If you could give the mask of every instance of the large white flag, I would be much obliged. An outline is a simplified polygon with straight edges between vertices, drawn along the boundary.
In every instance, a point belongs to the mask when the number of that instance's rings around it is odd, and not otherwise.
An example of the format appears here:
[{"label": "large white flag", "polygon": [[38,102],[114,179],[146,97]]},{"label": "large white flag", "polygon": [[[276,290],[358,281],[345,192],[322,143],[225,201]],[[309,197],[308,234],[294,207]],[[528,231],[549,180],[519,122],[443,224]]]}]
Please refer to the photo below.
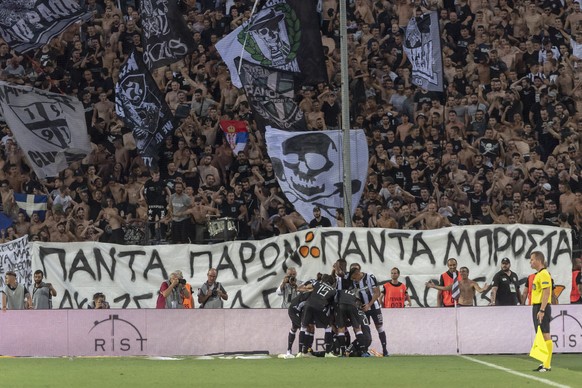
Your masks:
[{"label": "large white flag", "polygon": [[80,101],[75,97],[53,93],[27,86],[19,86],[0,81],[0,108],[8,126],[12,131],[17,142],[24,152],[35,172],[39,178],[55,177],[73,161],[82,160],[91,150],[89,137],[87,131],[83,107]]},{"label": "large white flag", "polygon": [[266,0],[261,9],[254,14],[251,18],[222,39],[216,44],[216,48],[229,69],[233,85],[241,89],[242,85],[238,70],[236,58],[241,58],[251,63],[276,69],[299,74],[305,84],[314,84],[327,80],[318,14],[316,8],[318,2],[314,0]]},{"label": "large white flag", "polygon": [[[338,130],[322,131],[291,132],[273,128],[268,126],[266,132],[267,149],[273,165],[280,187],[297,211],[309,222],[313,217],[313,208],[317,205],[321,210],[323,215],[331,219],[332,225],[336,224],[336,210],[343,208],[344,182],[342,158],[343,140],[343,132]],[[364,130],[351,130],[350,135],[350,157],[353,211],[360,200],[366,179],[368,164],[368,148]]]}]

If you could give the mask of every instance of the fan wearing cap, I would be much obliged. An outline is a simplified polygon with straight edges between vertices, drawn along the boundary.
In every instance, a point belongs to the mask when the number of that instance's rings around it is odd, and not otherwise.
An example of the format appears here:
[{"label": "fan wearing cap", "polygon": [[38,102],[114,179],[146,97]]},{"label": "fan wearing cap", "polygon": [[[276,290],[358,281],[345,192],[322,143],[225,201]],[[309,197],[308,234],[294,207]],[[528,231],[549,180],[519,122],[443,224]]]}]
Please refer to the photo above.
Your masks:
[{"label": "fan wearing cap", "polygon": [[2,294],[2,311],[11,310],[15,310],[32,309],[32,300],[30,294],[24,285],[18,283],[16,273],[13,271],[7,271],[5,275],[5,287],[0,291]]},{"label": "fan wearing cap", "polygon": [[501,270],[497,273],[495,275],[492,282],[491,295],[491,300],[490,305],[498,305],[502,306],[513,305],[517,305],[521,303],[521,294],[519,291],[519,278],[517,274],[511,270],[511,263],[509,258],[506,257],[501,260]]}]

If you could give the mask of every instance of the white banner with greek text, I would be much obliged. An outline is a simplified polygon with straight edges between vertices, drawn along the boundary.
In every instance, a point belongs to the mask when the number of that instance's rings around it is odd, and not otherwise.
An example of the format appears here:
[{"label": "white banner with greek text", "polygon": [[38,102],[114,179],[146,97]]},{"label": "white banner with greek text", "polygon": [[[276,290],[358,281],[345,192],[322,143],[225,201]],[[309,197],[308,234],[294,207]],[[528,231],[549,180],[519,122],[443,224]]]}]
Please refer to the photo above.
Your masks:
[{"label": "white banner with greek text", "polygon": [[[225,307],[234,308],[261,308],[280,307],[281,303],[276,291],[288,267],[296,267],[301,280],[313,279],[318,272],[330,273],[334,262],[343,257],[349,264],[359,262],[364,272],[373,273],[381,283],[389,280],[391,267],[398,267],[401,272],[401,281],[407,285],[414,306],[427,307],[436,305],[437,290],[425,288],[425,283],[430,280],[438,281],[440,274],[446,271],[447,258],[458,258],[458,267],[467,266],[471,272],[469,276],[481,285],[485,282],[490,283],[495,273],[499,271],[501,259],[508,256],[511,260],[512,270],[517,273],[522,285],[533,271],[530,267],[529,256],[532,251],[540,250],[546,256],[549,270],[556,285],[564,286],[565,290],[559,298],[561,303],[568,303],[571,284],[572,246],[570,230],[552,227],[527,225],[491,225],[423,231],[352,228],[328,228],[309,230],[258,241],[239,241],[210,245],[128,246],[97,243],[80,243],[70,244],[33,242],[32,247],[32,268],[44,270],[47,281],[54,285],[58,293],[53,306],[60,308],[86,308],[93,294],[98,291],[104,292],[113,308],[153,308],[162,282],[175,270],[181,270],[195,292],[206,281],[208,268],[218,268],[218,280],[230,295]],[[489,296],[477,295],[477,305],[489,304]]]}]

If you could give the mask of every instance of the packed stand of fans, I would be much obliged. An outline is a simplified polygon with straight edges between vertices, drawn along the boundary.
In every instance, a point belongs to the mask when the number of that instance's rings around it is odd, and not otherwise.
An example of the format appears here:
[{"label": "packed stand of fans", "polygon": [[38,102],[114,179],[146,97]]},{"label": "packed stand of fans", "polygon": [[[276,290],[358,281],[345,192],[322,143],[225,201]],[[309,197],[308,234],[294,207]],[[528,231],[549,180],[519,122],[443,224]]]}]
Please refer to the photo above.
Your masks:
[{"label": "packed stand of fans", "polygon": [[[485,0],[388,1],[348,0],[348,28],[350,111],[352,127],[365,129],[370,147],[369,171],[365,192],[353,218],[353,226],[413,229],[433,229],[451,225],[508,224],[522,223],[572,228],[577,246],[582,212],[582,193],[580,189],[582,110],[582,14],[579,1]],[[213,220],[228,218],[221,230],[235,230],[238,239],[259,239],[316,225],[324,225],[316,208],[313,220],[304,220],[283,197],[268,159],[263,134],[256,130],[244,92],[232,86],[227,68],[214,47],[218,40],[250,18],[253,0],[188,0],[178,2],[199,49],[182,61],[152,73],[180,124],[174,135],[164,140],[157,168],[147,168],[138,154],[131,132],[115,114],[114,87],[125,57],[134,49],[142,52],[140,15],[133,2],[105,0],[84,0],[85,5],[95,14],[90,22],[72,27],[40,50],[23,55],[12,52],[6,43],[0,44],[1,80],[77,96],[83,103],[93,150],[82,162],[74,164],[55,179],[37,180],[6,125],[2,126],[0,188],[3,212],[14,220],[13,226],[2,231],[2,242],[27,234],[34,240],[67,242],[78,241],[105,241],[119,243],[208,242],[208,227]],[[297,102],[306,115],[309,130],[340,129],[340,69],[338,0],[321,0],[321,26],[329,84],[305,85],[297,92]],[[437,8],[442,37],[445,89],[441,94],[420,89],[412,83],[411,67],[403,50],[405,28],[411,16]],[[234,155],[218,124],[222,119],[247,120],[251,135],[245,151]],[[49,210],[44,221],[35,214],[29,219],[15,204],[12,193],[49,194]],[[340,211],[336,224],[345,225]]]}]

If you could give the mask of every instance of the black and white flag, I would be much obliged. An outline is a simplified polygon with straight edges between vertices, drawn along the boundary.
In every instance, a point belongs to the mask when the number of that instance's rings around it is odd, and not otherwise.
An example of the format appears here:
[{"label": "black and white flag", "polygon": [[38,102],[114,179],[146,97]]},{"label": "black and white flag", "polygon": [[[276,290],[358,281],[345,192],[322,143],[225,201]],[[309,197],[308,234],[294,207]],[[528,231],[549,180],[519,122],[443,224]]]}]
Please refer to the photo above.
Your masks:
[{"label": "black and white flag", "polygon": [[174,132],[173,116],[169,107],[165,101],[164,97],[150,73],[146,69],[140,54],[134,50],[130,55],[120,71],[119,80],[116,86],[116,98],[115,102],[117,115],[123,119],[128,128],[132,130],[136,145],[146,164],[151,166],[152,162],[157,159],[158,149],[164,138]]},{"label": "black and white flag", "polygon": [[295,131],[306,131],[307,125],[304,114],[295,101],[295,85],[293,73],[281,71],[265,67],[243,60],[240,76],[247,97],[252,108],[254,118],[257,124],[257,128],[263,132],[267,126],[272,126],[286,130]]},{"label": "black and white flag", "polygon": [[[313,218],[313,207],[320,207],[322,214],[329,218],[335,226],[337,210],[344,207],[343,198],[343,166],[342,162],[343,134],[340,130],[321,131],[293,132],[267,127],[266,138],[268,154],[272,161],[275,173],[280,186],[286,197],[294,206],[299,213],[308,221]],[[352,182],[352,202],[354,210],[360,200],[366,179],[368,167],[368,148],[365,134],[363,130],[351,130],[350,135],[350,145],[351,155],[350,162]]]},{"label": "black and white flag", "polygon": [[58,35],[75,22],[87,21],[92,17],[92,13],[81,7],[78,0],[0,0],[0,33],[11,48],[19,52],[24,52],[41,47],[46,44],[54,37]]},{"label": "black and white flag", "polygon": [[317,0],[267,0],[262,8],[246,22],[218,42],[216,48],[225,62],[229,69],[233,85],[242,88],[235,59],[240,58],[260,65],[301,74],[303,82],[313,84],[327,80],[319,20],[316,10]]},{"label": "black and white flag", "polygon": [[192,34],[179,11],[176,0],[141,0],[141,17],[143,29],[144,61],[149,69],[153,69],[176,62],[189,53],[196,49]]},{"label": "black and white flag", "polygon": [[81,160],[91,151],[90,142],[87,130],[83,105],[76,97],[52,93],[27,86],[18,86],[0,81],[0,106],[7,125],[11,129],[18,144],[22,148],[32,167],[39,178],[52,177],[58,176],[59,172],[68,167],[71,162]]},{"label": "black and white flag", "polygon": [[411,18],[405,32],[404,50],[408,58],[412,65],[412,82],[416,85],[428,90],[441,92],[444,90],[442,57],[438,18],[436,11],[432,11],[421,16]]}]

